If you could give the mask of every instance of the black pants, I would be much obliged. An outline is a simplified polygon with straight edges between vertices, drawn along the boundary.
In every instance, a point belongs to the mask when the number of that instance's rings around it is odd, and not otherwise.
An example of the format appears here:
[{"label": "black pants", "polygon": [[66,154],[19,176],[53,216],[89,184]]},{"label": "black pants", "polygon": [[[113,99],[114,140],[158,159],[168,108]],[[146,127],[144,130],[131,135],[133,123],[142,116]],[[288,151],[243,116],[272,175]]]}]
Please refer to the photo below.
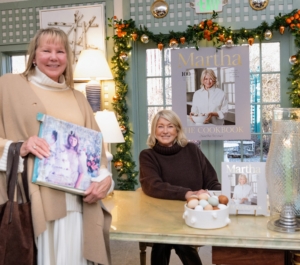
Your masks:
[{"label": "black pants", "polygon": [[191,246],[187,245],[168,244],[164,244],[154,243],[152,248],[151,257],[151,265],[169,265],[170,258],[172,247],[175,251],[184,265],[202,265],[199,255],[195,248]]}]

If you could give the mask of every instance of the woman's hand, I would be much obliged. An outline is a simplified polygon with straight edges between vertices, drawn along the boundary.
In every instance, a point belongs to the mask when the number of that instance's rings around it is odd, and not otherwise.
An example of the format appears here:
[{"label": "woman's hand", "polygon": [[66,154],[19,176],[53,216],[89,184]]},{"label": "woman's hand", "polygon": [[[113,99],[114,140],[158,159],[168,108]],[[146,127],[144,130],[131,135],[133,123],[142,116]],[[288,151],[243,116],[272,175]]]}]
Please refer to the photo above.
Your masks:
[{"label": "woman's hand", "polygon": [[194,191],[188,191],[185,195],[186,201],[189,197],[194,196],[196,195],[197,197],[201,194],[204,193],[208,193],[208,191],[206,190],[200,189],[202,190]]},{"label": "woman's hand", "polygon": [[106,178],[99,182],[92,182],[88,189],[85,191],[85,195],[86,195],[83,201],[89,203],[94,203],[106,197],[107,193],[109,190],[111,186],[112,182],[112,180],[110,176],[107,176]]},{"label": "woman's hand", "polygon": [[216,112],[212,112],[208,113],[207,119],[203,122],[206,124],[211,122],[211,118],[214,116],[219,117],[218,113]]},{"label": "woman's hand", "polygon": [[31,136],[24,142],[23,143],[20,149],[20,153],[21,157],[24,157],[31,153],[41,159],[49,157],[50,153],[50,147],[46,140],[37,136]]}]

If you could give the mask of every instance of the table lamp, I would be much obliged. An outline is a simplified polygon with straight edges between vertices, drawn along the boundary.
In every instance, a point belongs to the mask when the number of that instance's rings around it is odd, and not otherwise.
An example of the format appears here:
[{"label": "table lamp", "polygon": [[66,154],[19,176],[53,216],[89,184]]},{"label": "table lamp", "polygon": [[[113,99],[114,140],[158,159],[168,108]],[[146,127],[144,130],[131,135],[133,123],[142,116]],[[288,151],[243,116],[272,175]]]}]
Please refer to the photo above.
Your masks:
[{"label": "table lamp", "polygon": [[78,61],[75,68],[74,75],[74,80],[90,80],[86,85],[86,96],[94,112],[100,111],[101,99],[101,93],[100,80],[112,80],[113,76],[104,54],[102,50],[91,49],[87,49],[81,51]]},{"label": "table lamp", "polygon": [[113,157],[111,153],[109,152],[108,147],[108,143],[120,143],[125,142],[123,135],[120,128],[114,112],[105,110],[104,111],[100,111],[96,112],[95,118],[98,125],[99,126],[102,133],[104,142],[105,150],[108,161],[108,169],[111,173],[111,161]]}]

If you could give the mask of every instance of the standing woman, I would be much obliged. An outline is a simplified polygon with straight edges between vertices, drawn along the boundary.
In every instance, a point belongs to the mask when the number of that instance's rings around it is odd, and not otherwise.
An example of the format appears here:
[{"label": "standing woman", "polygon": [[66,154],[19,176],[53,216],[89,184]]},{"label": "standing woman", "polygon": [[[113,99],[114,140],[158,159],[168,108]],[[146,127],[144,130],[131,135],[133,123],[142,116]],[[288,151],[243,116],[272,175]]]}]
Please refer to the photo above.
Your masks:
[{"label": "standing woman", "polygon": [[195,92],[193,96],[192,105],[190,117],[193,122],[193,117],[195,114],[200,115],[208,115],[204,123],[212,123],[218,125],[224,125],[224,117],[228,110],[228,101],[226,98],[224,91],[217,87],[217,77],[212,69],[205,69],[201,74],[201,85],[200,89]]},{"label": "standing woman", "polygon": [[62,30],[55,28],[40,29],[29,44],[27,68],[22,75],[6,74],[0,78],[0,165],[0,203],[4,203],[7,199],[6,186],[6,171],[7,151],[11,142],[23,141],[20,151],[22,157],[28,156],[28,171],[29,189],[32,208],[33,225],[38,251],[38,265],[56,265],[69,264],[76,265],[99,264],[110,264],[109,231],[111,216],[102,206],[101,201],[114,186],[110,173],[106,168],[107,161],[104,151],[101,160],[101,168],[99,172],[99,176],[95,178],[83,197],[36,185],[31,182],[34,157],[42,159],[47,158],[50,154],[50,145],[43,139],[38,137],[39,123],[36,118],[38,111],[65,121],[99,131],[90,106],[83,94],[73,89],[72,55],[67,36]]},{"label": "standing woman", "polygon": [[[187,200],[190,196],[202,194],[206,189],[215,190],[221,190],[221,185],[218,181],[216,173],[213,167],[198,147],[193,143],[189,143],[184,134],[181,122],[177,114],[170,110],[161,110],[155,116],[151,125],[151,133],[148,139],[147,143],[150,148],[142,151],[139,158],[140,166],[140,183],[145,194],[152,197],[171,200]],[[151,261],[151,265],[168,265],[169,263],[171,249],[174,248],[184,265],[198,265],[202,264],[197,251],[192,246],[182,245],[160,244],[155,243],[152,248]]]}]

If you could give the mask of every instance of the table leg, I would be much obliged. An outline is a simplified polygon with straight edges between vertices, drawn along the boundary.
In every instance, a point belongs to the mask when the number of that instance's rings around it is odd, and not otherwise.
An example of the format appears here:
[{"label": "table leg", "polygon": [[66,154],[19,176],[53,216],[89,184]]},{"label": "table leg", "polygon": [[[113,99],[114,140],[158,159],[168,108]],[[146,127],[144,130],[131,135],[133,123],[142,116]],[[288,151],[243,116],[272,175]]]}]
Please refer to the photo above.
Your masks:
[{"label": "table leg", "polygon": [[143,242],[139,242],[140,256],[140,265],[146,265],[146,252],[147,244]]}]

